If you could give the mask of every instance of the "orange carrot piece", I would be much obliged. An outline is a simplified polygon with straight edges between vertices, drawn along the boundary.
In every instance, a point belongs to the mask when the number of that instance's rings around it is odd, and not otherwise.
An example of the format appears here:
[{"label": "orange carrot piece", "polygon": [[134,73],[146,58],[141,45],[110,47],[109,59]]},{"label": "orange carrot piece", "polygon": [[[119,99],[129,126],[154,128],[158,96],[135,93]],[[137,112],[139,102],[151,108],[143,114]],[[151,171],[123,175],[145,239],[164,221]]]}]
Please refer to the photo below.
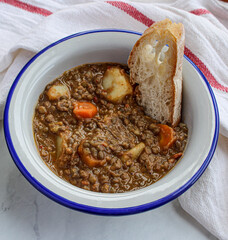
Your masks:
[{"label": "orange carrot piece", "polygon": [[169,127],[168,125],[158,124],[158,125],[160,128],[160,140],[159,145],[160,143],[160,148],[163,150],[167,149],[172,146],[172,145],[175,141],[176,140],[175,135],[173,128]]},{"label": "orange carrot piece", "polygon": [[178,158],[182,156],[184,154],[181,152],[179,153],[174,154],[171,158],[177,159]]},{"label": "orange carrot piece", "polygon": [[86,166],[93,167],[99,167],[104,165],[106,161],[105,159],[103,160],[98,160],[94,158],[91,154],[87,154],[85,153],[83,147],[83,143],[86,141],[82,140],[78,148],[78,153],[84,163],[88,165]]},{"label": "orange carrot piece", "polygon": [[93,118],[97,113],[97,107],[93,104],[89,102],[76,102],[72,105],[74,106],[73,112],[77,118]]}]

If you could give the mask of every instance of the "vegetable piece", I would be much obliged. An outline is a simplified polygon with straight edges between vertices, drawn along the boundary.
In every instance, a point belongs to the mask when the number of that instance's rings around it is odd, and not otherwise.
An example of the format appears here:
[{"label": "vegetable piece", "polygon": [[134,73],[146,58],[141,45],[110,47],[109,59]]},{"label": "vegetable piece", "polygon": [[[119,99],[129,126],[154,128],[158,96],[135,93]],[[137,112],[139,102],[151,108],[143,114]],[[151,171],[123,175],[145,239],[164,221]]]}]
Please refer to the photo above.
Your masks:
[{"label": "vegetable piece", "polygon": [[173,128],[169,127],[168,125],[158,124],[158,125],[160,128],[160,140],[159,145],[160,143],[160,148],[163,150],[165,150],[172,146],[172,145],[175,141],[176,139],[175,134]]},{"label": "vegetable piece", "polygon": [[63,148],[62,144],[63,142],[62,137],[58,136],[57,135],[56,142],[56,158],[58,159],[62,153]]},{"label": "vegetable piece", "polygon": [[131,85],[130,84],[128,75],[124,72],[124,70],[118,67],[112,67],[107,69],[104,75],[102,85],[103,83],[103,87],[107,92],[106,98],[111,102],[116,103],[121,103],[125,96],[133,93],[133,89]]},{"label": "vegetable piece", "polygon": [[89,102],[76,102],[72,105],[74,106],[73,112],[77,118],[93,118],[97,113],[97,107],[93,104]]},{"label": "vegetable piece", "polygon": [[140,155],[144,149],[145,148],[145,144],[141,142],[131,149],[123,154],[121,158],[123,161],[132,160],[136,160]]},{"label": "vegetable piece", "polygon": [[56,100],[63,96],[69,97],[70,95],[68,87],[64,85],[55,85],[53,86],[49,89],[47,93],[49,100]]},{"label": "vegetable piece", "polygon": [[84,149],[83,145],[85,141],[86,140],[82,140],[78,148],[78,153],[84,163],[87,164],[88,167],[99,167],[104,165],[106,161],[106,159],[102,160],[95,159],[91,154],[84,151]]},{"label": "vegetable piece", "polygon": [[70,137],[71,137],[72,133],[71,131],[67,130],[68,131],[61,132],[60,135],[57,136],[56,141],[56,158],[57,160],[61,158],[61,157],[65,155],[64,154],[68,145],[67,142]]},{"label": "vegetable piece", "polygon": [[180,152],[175,154],[170,158],[172,158],[176,159],[181,157],[183,154],[184,153]]}]

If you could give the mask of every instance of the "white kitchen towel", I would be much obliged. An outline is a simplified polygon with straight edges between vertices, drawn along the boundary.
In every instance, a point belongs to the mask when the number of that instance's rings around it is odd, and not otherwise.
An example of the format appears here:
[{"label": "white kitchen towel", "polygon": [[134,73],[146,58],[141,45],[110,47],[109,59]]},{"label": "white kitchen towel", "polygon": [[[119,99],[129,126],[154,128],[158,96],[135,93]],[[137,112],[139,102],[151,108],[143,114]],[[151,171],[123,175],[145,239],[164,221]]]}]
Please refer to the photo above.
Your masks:
[{"label": "white kitchen towel", "polygon": [[86,30],[106,28],[119,28],[142,32],[154,22],[168,18],[175,22],[181,22],[185,25],[186,37],[186,44],[185,53],[201,70],[205,75],[213,88],[218,103],[221,123],[219,143],[211,164],[197,183],[179,198],[181,206],[213,234],[221,239],[228,239],[228,140],[228,29],[228,9],[215,0],[201,0],[193,1],[178,0],[168,4],[158,3],[140,3],[116,1],[96,1],[90,2],[81,0],[76,3],[72,0],[47,0],[43,1],[35,0],[0,0],[0,115],[2,119],[5,101],[11,84],[22,67],[34,54],[52,42],[71,34]]}]

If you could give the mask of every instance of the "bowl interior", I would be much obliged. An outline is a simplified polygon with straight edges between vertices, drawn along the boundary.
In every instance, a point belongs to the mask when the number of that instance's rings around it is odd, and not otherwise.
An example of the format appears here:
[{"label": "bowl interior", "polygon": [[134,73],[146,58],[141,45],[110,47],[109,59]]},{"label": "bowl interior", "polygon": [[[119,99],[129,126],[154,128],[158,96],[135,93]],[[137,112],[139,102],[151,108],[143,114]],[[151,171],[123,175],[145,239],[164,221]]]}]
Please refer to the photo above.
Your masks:
[{"label": "bowl interior", "polygon": [[15,87],[10,103],[8,117],[9,130],[13,146],[21,164],[25,167],[31,178],[35,178],[39,183],[57,195],[73,202],[93,207],[108,208],[121,208],[132,207],[155,202],[168,197],[171,198],[173,194],[183,188],[190,181],[196,176],[200,168],[204,165],[210,150],[215,132],[215,114],[211,97],[206,83],[190,62],[185,57],[183,65],[183,104],[182,121],[186,123],[189,129],[189,138],[187,147],[184,156],[178,164],[164,177],[153,185],[140,190],[118,194],[107,194],[91,192],[75,187],[56,176],[44,163],[38,153],[34,140],[32,126],[33,113],[40,94],[48,83],[52,81],[65,71],[71,68],[85,63],[104,62],[112,62],[127,63],[128,56],[133,46],[139,37],[136,33],[113,31],[99,31],[70,38],[50,47],[41,54],[31,61],[20,76],[20,79]]}]

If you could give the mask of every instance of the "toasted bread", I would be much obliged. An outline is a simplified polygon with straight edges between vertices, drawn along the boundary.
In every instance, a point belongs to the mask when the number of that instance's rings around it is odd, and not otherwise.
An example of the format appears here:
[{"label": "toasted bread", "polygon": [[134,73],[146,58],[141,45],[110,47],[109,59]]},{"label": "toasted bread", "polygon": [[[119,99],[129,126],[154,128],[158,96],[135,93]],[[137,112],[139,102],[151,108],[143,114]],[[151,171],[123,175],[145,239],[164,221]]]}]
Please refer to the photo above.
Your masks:
[{"label": "toasted bread", "polygon": [[184,47],[185,37],[183,24],[172,23],[169,19],[165,19],[165,20],[155,23],[144,32],[144,33],[134,46],[131,52],[128,60],[128,64],[130,71],[130,80],[132,84],[137,83],[139,84],[140,99],[139,103],[143,106],[147,114],[161,123],[175,126],[179,123],[181,116],[182,88],[182,66],[184,51]]}]

